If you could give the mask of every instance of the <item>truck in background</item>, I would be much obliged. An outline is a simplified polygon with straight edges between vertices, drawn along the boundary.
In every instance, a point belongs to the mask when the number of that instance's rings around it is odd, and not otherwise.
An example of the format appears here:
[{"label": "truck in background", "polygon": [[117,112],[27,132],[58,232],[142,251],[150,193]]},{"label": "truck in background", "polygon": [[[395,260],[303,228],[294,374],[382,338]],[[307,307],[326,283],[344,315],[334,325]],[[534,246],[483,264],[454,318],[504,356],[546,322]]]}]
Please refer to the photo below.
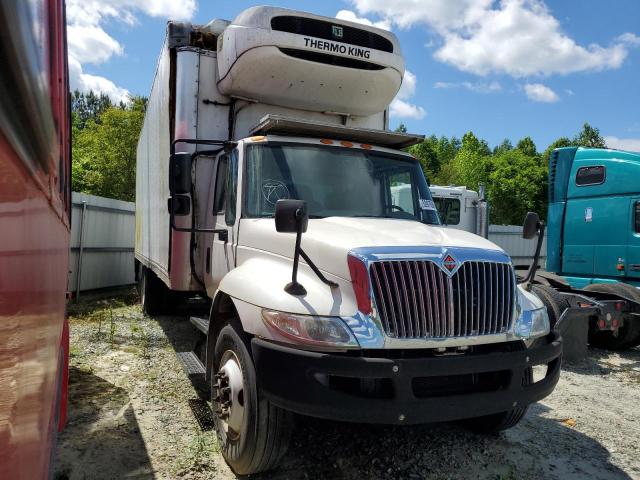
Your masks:
[{"label": "truck in background", "polygon": [[[446,186],[430,185],[429,189],[442,225],[449,227],[466,231],[488,238],[488,205],[484,196],[484,188],[480,194],[463,186]],[[391,186],[392,195],[394,203],[404,208],[411,203],[411,191],[408,185]]]},{"label": "truck in background", "polygon": [[547,257],[546,273],[539,273],[536,279],[540,284],[533,289],[559,316],[563,313],[582,312],[589,344],[596,347],[623,350],[640,345],[640,238],[640,154],[608,149],[567,147],[554,150],[550,158]]},{"label": "truck in background", "polygon": [[[559,335],[549,327],[548,313],[541,301],[517,283],[510,257],[496,245],[471,233],[442,227],[420,164],[401,149],[420,141],[422,137],[388,131],[388,107],[400,87],[405,68],[397,38],[390,32],[346,21],[273,7],[251,7],[231,21],[215,20],[203,26],[169,22],[138,147],[136,201],[136,256],[143,310],[152,315],[199,294],[210,301],[210,316],[190,318],[203,335],[204,347],[198,352],[179,352],[188,370],[204,374],[210,387],[214,422],[223,456],[237,474],[249,474],[274,468],[287,448],[295,412],[332,420],[404,425],[461,419],[476,431],[491,432],[511,428],[523,418],[529,405],[551,393],[559,378],[562,345]],[[411,192],[411,201],[400,205],[394,202],[393,187]],[[545,371],[538,379],[532,375],[536,365]]]},{"label": "truck in background", "polygon": [[57,433],[64,426],[66,414],[69,347],[69,330],[66,313],[71,204],[71,177],[69,95],[66,36],[65,5],[63,0],[3,0],[0,4],[0,57],[2,61],[0,72],[0,262],[0,479],[26,480],[50,478]]}]

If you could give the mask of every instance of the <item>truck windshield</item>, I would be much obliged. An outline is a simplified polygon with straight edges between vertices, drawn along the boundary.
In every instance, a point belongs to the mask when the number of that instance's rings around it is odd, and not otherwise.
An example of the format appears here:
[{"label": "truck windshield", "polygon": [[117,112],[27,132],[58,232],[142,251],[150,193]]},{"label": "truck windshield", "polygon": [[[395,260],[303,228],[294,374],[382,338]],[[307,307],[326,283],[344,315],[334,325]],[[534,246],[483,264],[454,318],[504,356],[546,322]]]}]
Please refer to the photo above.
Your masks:
[{"label": "truck windshield", "polygon": [[410,158],[378,152],[347,148],[283,144],[260,144],[247,146],[246,165],[246,216],[251,218],[270,217],[274,215],[276,202],[280,199],[298,199],[307,201],[310,218],[318,218],[332,216],[390,218],[414,220],[429,224],[441,224],[421,168],[418,162]]}]

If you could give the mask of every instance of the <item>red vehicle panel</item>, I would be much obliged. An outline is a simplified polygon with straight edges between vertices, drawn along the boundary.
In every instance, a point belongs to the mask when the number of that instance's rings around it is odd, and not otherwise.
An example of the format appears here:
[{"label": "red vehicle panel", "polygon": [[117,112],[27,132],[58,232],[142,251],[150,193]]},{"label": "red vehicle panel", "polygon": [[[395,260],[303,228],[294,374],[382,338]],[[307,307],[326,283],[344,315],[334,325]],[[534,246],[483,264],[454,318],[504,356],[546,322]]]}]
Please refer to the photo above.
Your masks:
[{"label": "red vehicle panel", "polygon": [[0,139],[0,478],[23,479],[47,478],[49,472],[56,432],[64,423],[66,412],[66,391],[68,360],[68,325],[65,317],[70,229],[70,144],[69,103],[64,6],[63,0],[3,0],[0,4]]}]

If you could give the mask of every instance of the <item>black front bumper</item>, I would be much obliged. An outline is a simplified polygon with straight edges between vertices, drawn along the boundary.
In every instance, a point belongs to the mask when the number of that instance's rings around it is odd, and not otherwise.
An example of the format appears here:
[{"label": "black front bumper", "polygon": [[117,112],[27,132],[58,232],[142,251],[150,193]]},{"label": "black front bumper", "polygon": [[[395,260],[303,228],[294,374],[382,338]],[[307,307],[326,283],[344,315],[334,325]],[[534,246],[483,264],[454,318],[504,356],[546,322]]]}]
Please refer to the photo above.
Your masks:
[{"label": "black front bumper", "polygon": [[[252,339],[252,348],[259,386],[266,397],[277,406],[297,413],[342,421],[387,424],[413,424],[457,420],[507,411],[515,407],[523,407],[544,398],[551,393],[559,379],[562,348],[561,338],[554,332],[530,348],[513,351],[474,352],[458,356],[433,356],[418,358],[382,358],[311,352],[274,344],[257,338]],[[545,378],[535,383],[529,382],[530,368],[537,365],[548,365]],[[360,391],[346,390],[343,386],[360,382],[384,387]]]}]

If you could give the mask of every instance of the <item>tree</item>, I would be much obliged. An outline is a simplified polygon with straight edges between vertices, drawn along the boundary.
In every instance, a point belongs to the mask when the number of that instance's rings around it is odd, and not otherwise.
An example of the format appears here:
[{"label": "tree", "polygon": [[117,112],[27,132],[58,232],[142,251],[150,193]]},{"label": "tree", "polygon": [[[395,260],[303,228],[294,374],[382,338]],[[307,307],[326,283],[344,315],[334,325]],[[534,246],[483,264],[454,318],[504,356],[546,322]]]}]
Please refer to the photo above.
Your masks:
[{"label": "tree", "polygon": [[567,137],[561,137],[556,140],[550,145],[546,149],[542,156],[542,163],[547,166],[548,166],[551,153],[554,149],[559,148],[573,146],[573,142]]},{"label": "tree", "polygon": [[71,96],[71,111],[76,117],[76,124],[79,129],[83,129],[90,120],[98,124],[100,114],[114,105],[105,93],[96,93],[92,91],[85,93],[75,90]]},{"label": "tree", "polygon": [[74,131],[73,146],[72,181],[74,190],[112,198],[130,201],[135,200],[136,149],[144,117],[143,106],[145,102],[141,99],[122,108],[110,106],[97,116],[96,121],[88,120],[83,129],[76,127]]},{"label": "tree", "polygon": [[538,155],[537,149],[535,144],[531,138],[531,137],[527,136],[520,140],[517,144],[516,148],[522,152],[525,155],[532,157],[537,157]]},{"label": "tree", "polygon": [[400,133],[406,134],[407,132],[407,128],[402,122],[395,130],[395,132]]},{"label": "tree", "polygon": [[500,145],[496,146],[493,151],[493,156],[498,155],[509,151],[513,149],[514,148],[510,140],[506,138],[505,138]]},{"label": "tree", "polygon": [[528,211],[536,211],[544,218],[546,213],[547,171],[536,157],[528,155],[517,148],[493,157],[491,171],[489,175],[487,190],[491,207],[491,222],[495,224],[505,224],[520,225]]},{"label": "tree", "polygon": [[415,157],[420,163],[427,179],[432,180],[440,169],[440,160],[438,157],[436,148],[434,144],[437,142],[435,135],[427,138],[422,142],[409,148],[409,153]]},{"label": "tree", "polygon": [[586,147],[599,148],[606,148],[606,144],[598,129],[591,126],[585,122],[582,129],[576,136],[573,141],[574,145]]}]

